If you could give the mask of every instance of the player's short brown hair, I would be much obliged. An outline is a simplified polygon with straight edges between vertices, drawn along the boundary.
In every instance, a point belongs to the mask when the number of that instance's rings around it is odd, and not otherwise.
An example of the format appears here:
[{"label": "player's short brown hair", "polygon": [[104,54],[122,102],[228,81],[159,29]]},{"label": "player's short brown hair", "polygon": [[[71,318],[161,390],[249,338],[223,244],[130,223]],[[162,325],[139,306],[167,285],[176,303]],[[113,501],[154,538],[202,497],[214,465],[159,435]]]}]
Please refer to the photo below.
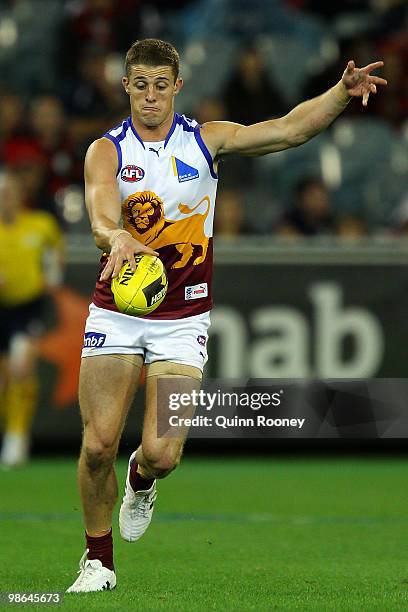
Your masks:
[{"label": "player's short brown hair", "polygon": [[179,77],[179,54],[173,45],[159,39],[149,38],[136,41],[131,46],[126,55],[125,66],[126,74],[129,78],[131,65],[142,64],[152,66],[171,66],[175,80]]}]

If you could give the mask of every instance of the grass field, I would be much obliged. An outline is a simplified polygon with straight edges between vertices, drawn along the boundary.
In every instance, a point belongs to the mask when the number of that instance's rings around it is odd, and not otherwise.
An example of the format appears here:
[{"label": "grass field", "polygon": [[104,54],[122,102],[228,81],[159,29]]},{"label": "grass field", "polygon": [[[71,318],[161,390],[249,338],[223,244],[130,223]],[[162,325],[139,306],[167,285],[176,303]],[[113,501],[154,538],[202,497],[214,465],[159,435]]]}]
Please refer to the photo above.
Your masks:
[{"label": "grass field", "polygon": [[[136,545],[120,541],[116,521],[114,525],[115,557],[118,585],[114,592],[65,596],[60,610],[207,611],[321,610],[378,611],[406,610],[408,606],[408,459],[249,459],[241,458],[185,459],[179,470],[160,483],[156,514],[148,533]],[[80,509],[76,489],[75,460],[35,460],[28,467],[12,472],[0,472],[1,592],[63,592],[75,579],[79,559],[84,549]],[[119,481],[122,489],[126,466],[122,460],[118,464]],[[54,609],[50,606],[25,605],[26,609]],[[1,603],[1,609],[11,609]]]}]

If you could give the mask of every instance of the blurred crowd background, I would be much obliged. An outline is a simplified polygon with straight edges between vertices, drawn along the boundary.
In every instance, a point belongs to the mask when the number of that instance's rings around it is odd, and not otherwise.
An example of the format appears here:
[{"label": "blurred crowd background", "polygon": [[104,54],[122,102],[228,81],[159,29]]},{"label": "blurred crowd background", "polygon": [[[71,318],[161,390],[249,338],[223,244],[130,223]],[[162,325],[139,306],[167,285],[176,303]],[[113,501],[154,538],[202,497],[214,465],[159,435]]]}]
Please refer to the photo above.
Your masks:
[{"label": "blurred crowd background", "polygon": [[[172,42],[179,49],[185,86],[176,103],[176,110],[200,121],[227,120],[248,124],[284,115],[303,100],[321,94],[339,81],[350,58],[360,67],[380,59],[386,63],[380,73],[389,83],[363,108],[360,100],[354,100],[330,129],[298,148],[258,158],[230,157],[219,163],[220,185],[215,219],[217,258],[214,283],[218,303],[213,313],[211,376],[278,378],[327,375],[356,377],[406,375],[406,343],[400,340],[406,317],[406,272],[399,264],[406,263],[408,222],[408,3],[404,0],[75,0],[0,0],[0,403],[0,419],[4,433],[0,456],[0,465],[21,465],[28,457],[34,407],[41,406],[33,431],[45,445],[76,443],[80,429],[76,405],[78,373],[83,326],[96,273],[97,250],[93,242],[84,201],[83,160],[89,144],[129,115],[129,102],[121,84],[125,52],[137,38],[158,37]],[[401,258],[384,272],[385,255],[371,253],[384,247]],[[295,267],[304,262],[308,251],[315,266]],[[279,267],[275,250],[284,254],[286,264]],[[358,251],[352,270],[347,256]],[[336,261],[322,271],[319,264]],[[264,262],[270,263],[265,282]]]},{"label": "blurred crowd background", "polygon": [[301,101],[324,92],[339,80],[348,60],[353,58],[359,67],[381,58],[386,63],[380,74],[388,80],[388,88],[371,97],[366,110],[355,99],[329,130],[299,148],[260,158],[229,158],[219,165],[221,179],[215,229],[227,239],[250,233],[293,238],[326,234],[350,239],[375,235],[403,235],[408,229],[408,6],[406,0],[189,0],[143,1],[134,0],[0,0],[0,164],[11,167],[20,178],[26,207],[51,211],[67,236],[90,233],[83,198],[83,159],[89,143],[129,114],[128,100],[121,85],[124,54],[135,38],[158,37],[171,41],[180,50],[185,87],[177,102],[177,110],[202,122],[226,119],[247,124],[283,115]]}]

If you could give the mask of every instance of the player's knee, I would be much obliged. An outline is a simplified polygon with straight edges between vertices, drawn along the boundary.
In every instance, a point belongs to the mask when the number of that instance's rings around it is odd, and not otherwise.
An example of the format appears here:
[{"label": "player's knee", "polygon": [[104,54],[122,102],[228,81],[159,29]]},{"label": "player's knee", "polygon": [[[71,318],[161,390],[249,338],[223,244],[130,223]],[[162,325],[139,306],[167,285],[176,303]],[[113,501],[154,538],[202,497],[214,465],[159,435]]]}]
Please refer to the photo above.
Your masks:
[{"label": "player's knee", "polygon": [[171,472],[180,464],[181,452],[173,452],[166,450],[162,452],[153,451],[150,452],[143,450],[143,454],[149,470],[153,477],[158,479],[166,477]]},{"label": "player's knee", "polygon": [[163,460],[165,461],[160,461],[153,464],[149,464],[149,468],[151,473],[154,478],[159,479],[165,478],[167,476],[177,467],[178,463],[179,462]]},{"label": "player's knee", "polygon": [[156,478],[160,479],[165,477],[169,474],[174,470],[175,470],[178,465],[180,461],[179,459],[171,457],[164,457],[155,464],[154,469],[156,473]]},{"label": "player's knee", "polygon": [[83,454],[87,468],[92,472],[109,470],[112,466],[115,460],[116,454],[116,445],[111,444],[101,441],[89,443],[84,442],[82,449]]}]

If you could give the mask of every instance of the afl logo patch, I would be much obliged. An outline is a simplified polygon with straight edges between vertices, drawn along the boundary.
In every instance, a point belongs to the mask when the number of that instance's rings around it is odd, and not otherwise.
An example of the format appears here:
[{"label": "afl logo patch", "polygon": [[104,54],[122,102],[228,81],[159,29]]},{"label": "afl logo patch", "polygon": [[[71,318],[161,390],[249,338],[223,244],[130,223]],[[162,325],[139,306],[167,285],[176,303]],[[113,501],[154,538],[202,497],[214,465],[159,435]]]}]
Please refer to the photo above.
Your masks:
[{"label": "afl logo patch", "polygon": [[121,171],[121,180],[128,182],[137,182],[143,179],[145,174],[144,170],[140,167],[133,165],[126,165]]}]

